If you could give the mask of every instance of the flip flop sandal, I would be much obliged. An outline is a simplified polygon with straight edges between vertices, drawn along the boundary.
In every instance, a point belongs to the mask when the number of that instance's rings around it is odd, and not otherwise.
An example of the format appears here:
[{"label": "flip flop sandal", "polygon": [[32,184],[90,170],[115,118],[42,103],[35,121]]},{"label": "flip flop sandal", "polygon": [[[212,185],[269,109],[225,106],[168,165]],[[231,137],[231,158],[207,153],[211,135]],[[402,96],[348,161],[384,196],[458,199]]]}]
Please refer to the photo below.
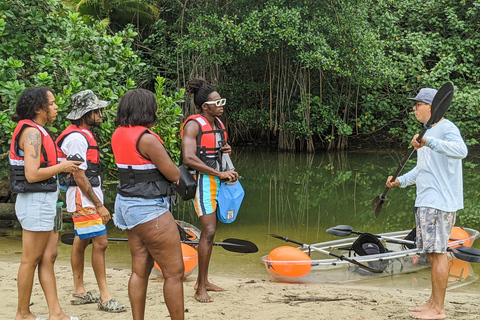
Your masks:
[{"label": "flip flop sandal", "polygon": [[100,300],[100,296],[94,294],[89,291],[88,291],[86,295],[83,295],[75,293],[72,294],[72,297],[76,298],[80,298],[78,299],[69,300],[72,305],[81,305],[86,304],[99,302]]},{"label": "flip flop sandal", "polygon": [[47,320],[41,317],[37,316],[36,316],[35,320]]},{"label": "flip flop sandal", "polygon": [[126,306],[120,303],[113,298],[103,303],[100,300],[98,303],[98,308],[101,310],[114,313],[117,313],[126,311]]}]

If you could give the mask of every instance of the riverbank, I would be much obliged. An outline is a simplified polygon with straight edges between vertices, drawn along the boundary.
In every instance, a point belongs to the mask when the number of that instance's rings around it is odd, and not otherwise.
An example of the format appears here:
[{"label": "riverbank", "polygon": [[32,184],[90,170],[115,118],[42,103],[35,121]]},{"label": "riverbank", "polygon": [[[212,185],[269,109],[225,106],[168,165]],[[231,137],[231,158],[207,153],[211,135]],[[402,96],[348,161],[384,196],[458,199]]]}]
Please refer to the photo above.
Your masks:
[{"label": "riverbank", "polygon": [[[186,319],[210,320],[251,319],[328,319],[362,320],[409,319],[409,313],[407,308],[424,302],[428,297],[430,291],[381,287],[351,284],[290,284],[276,282],[267,276],[259,278],[239,278],[230,276],[212,275],[211,281],[229,291],[210,293],[215,302],[206,304],[198,303],[193,297],[196,275],[190,275],[184,283]],[[73,280],[70,268],[66,261],[61,261],[56,264],[57,285],[60,302],[65,312],[74,316],[81,316],[83,320],[101,319],[106,320],[126,320],[132,318],[128,298],[127,286],[130,273],[129,268],[108,268],[107,272],[109,288],[115,298],[121,302],[128,304],[128,312],[113,314],[99,311],[94,303],[77,307],[69,304]],[[2,294],[2,308],[0,308],[0,319],[14,319],[17,301],[16,279],[20,256],[16,261],[0,261],[0,290]],[[468,320],[478,319],[478,310],[480,303],[480,295],[452,291],[448,291],[446,301],[446,311],[449,319]],[[146,319],[167,319],[168,315],[162,294],[163,279],[153,272],[150,280],[146,311]],[[31,310],[39,316],[46,317],[48,312],[41,288],[36,277],[32,295]],[[85,281],[87,289],[98,293],[92,269],[88,266],[85,273]]]}]

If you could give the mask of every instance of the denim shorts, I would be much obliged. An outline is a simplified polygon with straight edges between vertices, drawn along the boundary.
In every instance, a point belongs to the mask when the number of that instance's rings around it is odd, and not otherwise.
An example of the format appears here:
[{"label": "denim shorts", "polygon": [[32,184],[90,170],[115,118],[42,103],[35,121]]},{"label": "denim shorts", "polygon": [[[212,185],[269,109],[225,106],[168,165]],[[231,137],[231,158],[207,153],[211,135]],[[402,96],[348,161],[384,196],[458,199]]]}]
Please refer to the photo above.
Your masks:
[{"label": "denim shorts", "polygon": [[150,221],[157,218],[169,210],[169,197],[163,197],[151,199],[136,197],[125,197],[119,194],[116,195],[115,206],[113,218],[114,224],[119,228],[123,230],[131,230],[136,226]]},{"label": "denim shorts", "polygon": [[15,210],[17,218],[24,230],[31,231],[53,231],[56,212],[56,205],[58,198],[58,190],[54,192],[45,192],[19,193],[17,196],[15,206]]}]

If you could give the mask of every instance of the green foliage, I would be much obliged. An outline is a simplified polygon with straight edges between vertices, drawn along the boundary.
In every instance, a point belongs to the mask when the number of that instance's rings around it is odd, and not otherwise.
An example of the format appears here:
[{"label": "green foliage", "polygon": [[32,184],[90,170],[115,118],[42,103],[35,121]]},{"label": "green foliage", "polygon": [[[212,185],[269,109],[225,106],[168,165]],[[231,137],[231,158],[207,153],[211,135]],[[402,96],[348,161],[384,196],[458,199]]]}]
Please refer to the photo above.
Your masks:
[{"label": "green foliage", "polygon": [[[7,24],[1,24],[0,51],[0,65],[4,71],[0,75],[0,120],[0,141],[8,142],[15,125],[10,119],[15,110],[15,103],[25,88],[31,86],[47,86],[52,88],[56,95],[56,102],[59,107],[57,118],[50,129],[55,136],[70,124],[65,118],[70,108],[70,97],[81,90],[92,89],[100,99],[111,101],[111,105],[104,110],[103,124],[96,131],[97,141],[103,150],[111,156],[101,160],[106,169],[114,167],[110,144],[111,136],[115,130],[114,123],[118,101],[124,93],[137,86],[136,76],[145,65],[131,47],[136,33],[131,27],[110,35],[102,24],[89,25],[79,13],[67,10],[59,0],[43,0],[39,1],[25,0],[23,5],[16,1],[2,4],[0,14]],[[171,106],[178,102],[183,93],[179,93],[171,100],[160,93],[160,104],[168,114],[174,115],[177,110]],[[179,148],[168,132],[167,142],[172,144],[172,149]],[[162,126],[168,126],[169,118],[161,121]],[[2,143],[2,151],[7,152],[7,144]]]},{"label": "green foliage", "polygon": [[165,79],[161,77],[157,77],[156,80],[155,90],[158,107],[157,117],[158,116],[157,124],[152,130],[159,135],[162,139],[166,148],[169,152],[170,156],[174,162],[179,163],[181,147],[180,134],[180,121],[182,117],[182,110],[179,104],[185,101],[183,99],[186,90],[182,89],[178,92],[174,92],[172,96],[166,96],[164,92],[165,90]]},{"label": "green foliage", "polygon": [[[254,2],[249,0],[204,2],[167,1],[162,3],[152,0],[133,1],[69,0],[73,7],[67,8],[60,0],[10,1],[0,2],[0,88],[2,116],[8,119],[18,96],[27,85],[51,85],[57,92],[57,100],[61,109],[58,122],[62,122],[72,94],[84,88],[91,88],[114,105],[125,91],[139,83],[153,90],[158,76],[164,78],[163,91],[176,92],[192,76],[202,76],[215,85],[219,93],[229,101],[225,110],[226,121],[232,141],[271,141],[278,138],[278,148],[314,150],[314,144],[342,149],[346,146],[347,137],[354,135],[363,136],[372,141],[389,140],[408,142],[421,126],[411,113],[412,104],[405,98],[413,96],[423,87],[439,87],[449,80],[455,84],[456,95],[446,117],[456,122],[470,147],[478,143],[480,129],[480,119],[477,83],[480,76],[480,36],[477,31],[480,14],[480,1],[414,0],[337,1],[323,0],[273,0]],[[12,126],[7,121],[0,124],[0,129],[8,135]],[[188,100],[182,107],[186,116],[194,109]],[[176,144],[173,130],[162,134]],[[112,122],[112,114],[106,116],[106,122]],[[102,140],[108,144],[108,134]]]}]

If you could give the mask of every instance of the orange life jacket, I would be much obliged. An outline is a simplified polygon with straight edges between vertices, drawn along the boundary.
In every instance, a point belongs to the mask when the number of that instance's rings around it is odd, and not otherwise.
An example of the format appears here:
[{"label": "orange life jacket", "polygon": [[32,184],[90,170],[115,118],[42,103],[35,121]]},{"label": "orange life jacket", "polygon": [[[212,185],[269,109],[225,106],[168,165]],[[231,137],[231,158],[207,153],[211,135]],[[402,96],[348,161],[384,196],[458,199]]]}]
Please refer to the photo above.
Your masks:
[{"label": "orange life jacket", "polygon": [[213,168],[215,168],[217,162],[221,162],[221,156],[220,147],[217,146],[216,141],[216,134],[219,133],[222,135],[222,142],[225,143],[227,142],[227,133],[224,125],[217,116],[215,119],[216,129],[214,130],[206,118],[200,114],[196,114],[188,117],[185,121],[182,127],[181,134],[182,139],[183,137],[183,129],[188,122],[193,120],[199,124],[200,131],[197,137],[197,157],[201,159],[205,164]]},{"label": "orange life jacket", "polygon": [[153,134],[163,145],[163,142],[159,136],[145,127],[141,126],[128,127],[122,126],[117,128],[112,137],[112,147],[119,174],[119,184],[116,191],[123,196],[130,197],[155,198],[169,196],[175,194],[172,184],[158,169],[153,162],[142,155],[137,148],[140,137],[144,134]]}]

